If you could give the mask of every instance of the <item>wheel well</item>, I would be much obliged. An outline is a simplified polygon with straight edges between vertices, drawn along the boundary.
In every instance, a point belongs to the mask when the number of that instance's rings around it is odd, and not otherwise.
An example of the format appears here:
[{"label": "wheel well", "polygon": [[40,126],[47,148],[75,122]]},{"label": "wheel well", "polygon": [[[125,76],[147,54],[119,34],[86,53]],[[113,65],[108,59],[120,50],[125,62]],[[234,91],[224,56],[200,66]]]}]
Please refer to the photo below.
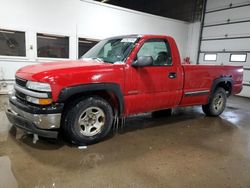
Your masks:
[{"label": "wheel well", "polygon": [[91,91],[78,93],[73,95],[66,99],[64,109],[63,111],[65,112],[71,106],[76,104],[85,98],[92,96],[98,96],[102,98],[108,102],[113,109],[114,113],[118,113],[118,116],[121,113],[119,109],[120,109],[120,105],[117,96],[112,92],[110,92],[105,90],[101,90],[99,91]]},{"label": "wheel well", "polygon": [[216,86],[214,91],[219,87],[223,88],[223,90],[224,88],[227,94],[227,96],[230,96],[231,95],[232,87],[232,83],[229,81],[221,81],[223,82],[219,82]]}]

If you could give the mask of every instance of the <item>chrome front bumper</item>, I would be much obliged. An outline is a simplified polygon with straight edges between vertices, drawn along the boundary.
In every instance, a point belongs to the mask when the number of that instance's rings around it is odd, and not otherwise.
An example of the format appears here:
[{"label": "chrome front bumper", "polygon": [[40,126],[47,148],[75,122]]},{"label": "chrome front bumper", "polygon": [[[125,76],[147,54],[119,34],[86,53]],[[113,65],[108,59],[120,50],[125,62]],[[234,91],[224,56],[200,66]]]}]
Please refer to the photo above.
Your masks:
[{"label": "chrome front bumper", "polygon": [[61,117],[61,113],[38,114],[34,113],[35,114],[31,113],[25,111],[20,108],[19,107],[20,103],[19,103],[14,95],[10,95],[10,101],[9,108],[6,109],[6,114],[9,120],[13,125],[26,131],[32,133],[37,134],[44,137],[56,138],[58,134],[58,133],[55,129],[61,128],[60,127]]},{"label": "chrome front bumper", "polygon": [[60,128],[61,114],[62,113],[52,114],[32,114],[24,111],[18,108],[14,105],[11,103],[10,102],[10,106],[9,110],[13,112],[13,113],[25,118],[26,119],[29,121],[33,122],[36,126],[37,127],[41,129],[49,129]]}]

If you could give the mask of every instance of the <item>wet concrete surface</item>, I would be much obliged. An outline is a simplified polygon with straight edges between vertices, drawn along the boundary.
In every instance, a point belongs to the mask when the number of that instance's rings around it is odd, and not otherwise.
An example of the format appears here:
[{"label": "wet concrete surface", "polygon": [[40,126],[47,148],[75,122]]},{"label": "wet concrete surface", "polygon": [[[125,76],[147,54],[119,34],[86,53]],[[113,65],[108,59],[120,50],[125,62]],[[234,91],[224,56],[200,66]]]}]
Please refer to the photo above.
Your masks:
[{"label": "wet concrete surface", "polygon": [[62,140],[57,141],[44,139],[40,139],[35,145],[32,141],[32,137],[22,133],[22,131],[11,128],[4,114],[3,104],[7,101],[6,96],[0,96],[0,115],[1,119],[0,134],[0,157],[7,157],[11,167],[14,177],[4,179],[11,182],[0,183],[0,187],[4,185],[13,185],[15,180],[19,187],[47,187],[130,187],[141,187],[145,188],[162,187],[250,187],[250,99],[235,97],[230,97],[226,111],[219,117],[213,118],[204,116],[200,107],[194,107],[175,109],[173,116],[156,119],[152,118],[150,114],[146,114],[127,119],[125,128],[110,138],[100,143],[89,146],[82,151]]},{"label": "wet concrete surface", "polygon": [[6,187],[17,188],[18,186],[17,187],[17,182],[11,170],[10,160],[9,157],[5,156],[1,156],[0,159],[0,180],[1,184],[0,186],[2,187]]}]

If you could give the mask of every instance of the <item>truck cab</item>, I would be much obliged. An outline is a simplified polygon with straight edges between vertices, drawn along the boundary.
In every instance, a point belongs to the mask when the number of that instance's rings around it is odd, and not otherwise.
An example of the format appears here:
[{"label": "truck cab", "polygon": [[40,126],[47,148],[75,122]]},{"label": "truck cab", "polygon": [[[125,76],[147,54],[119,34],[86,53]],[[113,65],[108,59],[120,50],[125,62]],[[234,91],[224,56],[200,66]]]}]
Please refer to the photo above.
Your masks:
[{"label": "truck cab", "polygon": [[[126,73],[126,81],[129,85],[125,83],[125,92],[128,97],[129,102],[128,103],[127,113],[139,113],[147,111],[152,111],[167,108],[172,108],[177,106],[180,102],[182,97],[183,80],[183,69],[182,69],[180,56],[175,42],[173,38],[164,36],[157,36],[149,35],[142,38],[138,43],[131,54],[130,59],[126,62],[128,66]],[[148,59],[150,65],[145,65],[142,63]]]}]

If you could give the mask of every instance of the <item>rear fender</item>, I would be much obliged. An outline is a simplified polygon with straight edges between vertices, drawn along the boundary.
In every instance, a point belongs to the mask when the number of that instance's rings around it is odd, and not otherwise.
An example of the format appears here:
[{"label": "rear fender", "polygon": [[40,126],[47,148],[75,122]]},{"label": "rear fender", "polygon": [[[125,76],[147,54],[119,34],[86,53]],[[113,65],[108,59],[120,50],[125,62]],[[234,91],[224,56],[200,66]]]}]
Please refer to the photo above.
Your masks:
[{"label": "rear fender", "polygon": [[231,76],[227,76],[225,77],[221,77],[214,80],[211,88],[211,92],[210,92],[211,94],[215,92],[216,89],[220,84],[225,83],[225,84],[230,83],[231,87],[230,89],[229,87],[228,96],[232,95],[231,94],[233,85],[233,80]]}]

